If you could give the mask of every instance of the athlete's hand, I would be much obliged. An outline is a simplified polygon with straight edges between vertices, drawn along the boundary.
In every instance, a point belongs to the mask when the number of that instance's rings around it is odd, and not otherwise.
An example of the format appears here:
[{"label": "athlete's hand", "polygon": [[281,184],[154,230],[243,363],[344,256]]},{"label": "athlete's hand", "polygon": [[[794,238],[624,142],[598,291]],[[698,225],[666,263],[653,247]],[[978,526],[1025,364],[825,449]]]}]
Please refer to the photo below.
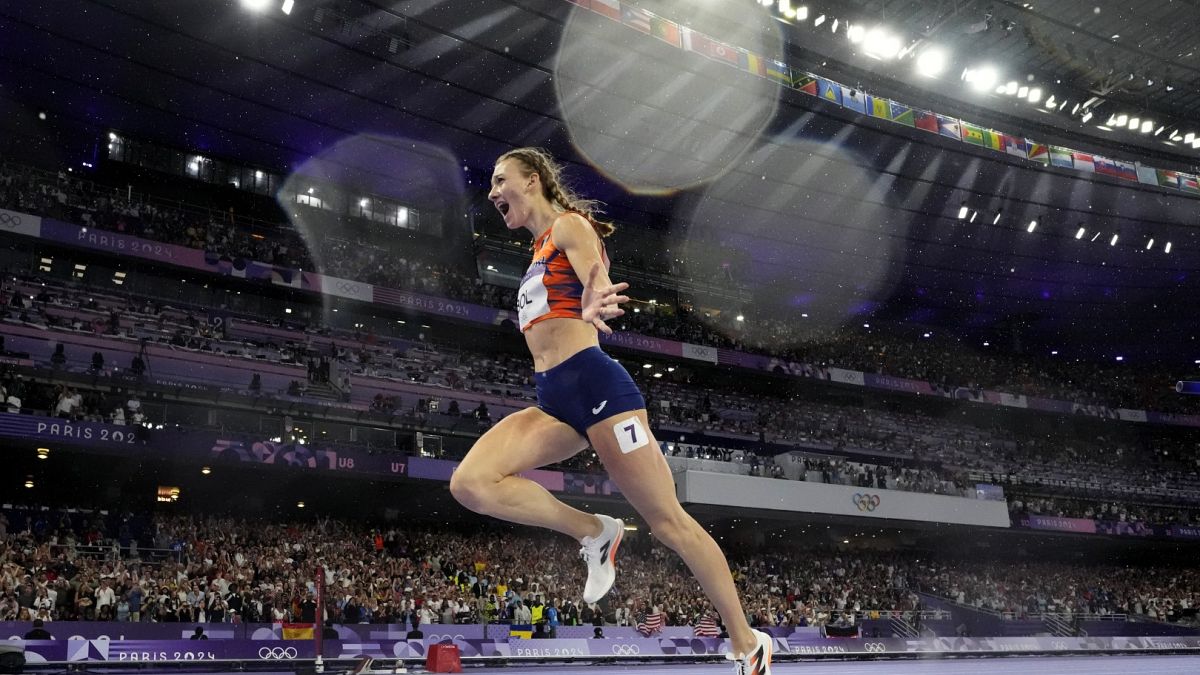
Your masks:
[{"label": "athlete's hand", "polygon": [[608,285],[599,285],[602,268],[602,263],[597,261],[590,270],[584,288],[581,300],[583,321],[590,323],[600,331],[606,334],[612,334],[612,329],[606,325],[605,320],[618,317],[626,313],[618,304],[630,301],[628,297],[617,294],[629,288],[629,284],[624,282]]}]

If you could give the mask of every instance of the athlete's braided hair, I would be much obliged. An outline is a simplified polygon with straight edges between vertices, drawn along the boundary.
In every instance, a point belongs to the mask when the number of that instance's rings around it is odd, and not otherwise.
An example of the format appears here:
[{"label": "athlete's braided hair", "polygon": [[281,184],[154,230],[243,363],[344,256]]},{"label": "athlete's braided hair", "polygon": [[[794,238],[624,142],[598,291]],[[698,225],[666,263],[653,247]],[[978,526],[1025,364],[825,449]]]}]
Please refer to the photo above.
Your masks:
[{"label": "athlete's braided hair", "polygon": [[564,184],[561,167],[548,152],[541,148],[523,147],[505,153],[497,159],[497,164],[507,159],[514,159],[519,163],[522,175],[527,176],[538,173],[543,189],[543,194],[550,203],[567,211],[577,212],[586,218],[600,237],[607,237],[616,230],[612,223],[601,221],[597,217],[601,212],[599,201],[580,197]]}]

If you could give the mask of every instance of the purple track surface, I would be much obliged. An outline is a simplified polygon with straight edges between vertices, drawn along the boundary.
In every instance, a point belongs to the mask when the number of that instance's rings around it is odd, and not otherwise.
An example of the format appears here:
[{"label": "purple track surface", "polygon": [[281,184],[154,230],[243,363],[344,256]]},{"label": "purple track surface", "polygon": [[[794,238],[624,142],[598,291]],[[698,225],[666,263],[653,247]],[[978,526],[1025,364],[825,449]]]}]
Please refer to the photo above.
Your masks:
[{"label": "purple track surface", "polygon": [[[983,675],[1018,673],[1030,675],[1127,675],[1131,673],[1162,675],[1194,675],[1200,672],[1200,656],[1169,656],[1116,655],[1112,656],[1068,656],[893,660],[840,662],[820,661],[774,663],[772,670],[773,675]],[[670,665],[613,665],[567,666],[521,664],[503,668],[482,668],[464,667],[464,675],[527,673],[531,675],[580,675],[584,673],[635,675],[668,675],[672,674],[727,675],[733,672],[733,663],[681,664]]]}]

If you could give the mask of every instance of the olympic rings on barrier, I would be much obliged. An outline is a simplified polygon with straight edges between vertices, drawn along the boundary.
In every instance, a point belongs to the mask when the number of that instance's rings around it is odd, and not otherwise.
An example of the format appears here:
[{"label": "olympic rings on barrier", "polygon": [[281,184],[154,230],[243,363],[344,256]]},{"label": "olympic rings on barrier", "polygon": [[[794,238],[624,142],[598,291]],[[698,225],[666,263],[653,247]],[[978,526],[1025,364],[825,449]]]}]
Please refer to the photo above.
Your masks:
[{"label": "olympic rings on barrier", "polygon": [[0,227],[2,227],[10,229],[18,227],[22,224],[22,219],[19,215],[10,213],[0,213]]},{"label": "olympic rings on barrier", "polygon": [[431,642],[436,643],[444,641],[464,640],[466,639],[463,634],[457,634],[453,635],[447,634],[442,635],[436,634],[431,634],[425,637]]},{"label": "olympic rings on barrier", "polygon": [[345,293],[357,295],[362,293],[363,289],[362,285],[353,281],[341,280],[339,279],[335,289]]},{"label": "olympic rings on barrier", "polygon": [[872,512],[881,504],[881,499],[878,495],[861,493],[856,493],[852,498],[853,503],[855,504],[859,511],[863,511]]},{"label": "olympic rings on barrier", "polygon": [[281,660],[296,659],[298,655],[296,648],[292,647],[262,647],[258,652],[260,659],[269,660]]},{"label": "olympic rings on barrier", "polygon": [[865,651],[869,653],[884,653],[887,651],[886,644],[882,643],[866,642],[863,646]]},{"label": "olympic rings on barrier", "polygon": [[640,655],[640,647],[635,644],[612,644],[612,653],[616,655],[625,656],[635,656]]}]

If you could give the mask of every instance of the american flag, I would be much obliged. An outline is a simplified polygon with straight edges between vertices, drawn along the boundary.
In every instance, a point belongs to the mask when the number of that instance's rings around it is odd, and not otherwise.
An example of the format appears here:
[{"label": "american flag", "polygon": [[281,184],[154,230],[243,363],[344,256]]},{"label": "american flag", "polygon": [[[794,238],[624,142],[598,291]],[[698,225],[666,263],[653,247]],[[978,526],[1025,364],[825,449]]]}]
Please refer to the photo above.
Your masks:
[{"label": "american flag", "polygon": [[654,634],[661,633],[665,623],[665,614],[660,611],[651,611],[640,618],[636,624],[636,630],[644,636],[649,637]]},{"label": "american flag", "polygon": [[703,616],[694,626],[694,637],[702,637],[715,638],[720,637],[721,631],[715,614],[711,612],[706,612]]}]

